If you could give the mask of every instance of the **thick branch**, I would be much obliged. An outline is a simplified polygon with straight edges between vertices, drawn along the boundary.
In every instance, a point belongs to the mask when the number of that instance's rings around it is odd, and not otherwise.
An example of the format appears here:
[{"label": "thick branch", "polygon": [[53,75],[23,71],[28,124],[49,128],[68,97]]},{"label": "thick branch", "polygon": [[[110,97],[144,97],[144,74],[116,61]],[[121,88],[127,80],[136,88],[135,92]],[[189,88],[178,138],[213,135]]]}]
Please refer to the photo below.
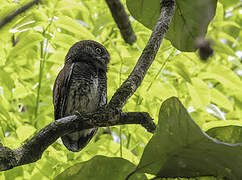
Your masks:
[{"label": "thick branch", "polygon": [[161,42],[165,36],[167,31],[169,27],[170,22],[173,16],[175,4],[174,0],[161,0],[161,6],[160,15],[157,22],[154,27],[153,31],[150,38],[139,59],[135,67],[130,75],[126,80],[116,92],[112,98],[109,104],[112,108],[113,107],[120,109],[123,107],[129,98],[136,90],[139,86],[144,78],[147,71],[154,60],[161,43]]},{"label": "thick branch", "polygon": [[24,12],[28,9],[31,8],[31,7],[39,2],[39,0],[34,0],[21,7],[16,10],[9,15],[8,15],[5,17],[0,21],[0,28],[1,28],[6,24],[8,23],[18,15]]},{"label": "thick branch", "polygon": [[111,12],[112,16],[119,28],[122,36],[126,43],[133,44],[136,40],[136,36],[133,30],[128,17],[122,4],[120,1],[121,0],[106,0],[106,2]]},{"label": "thick branch", "polygon": [[155,125],[152,120],[148,113],[142,112],[125,112],[115,116],[113,119],[108,119],[110,118],[110,114],[109,110],[105,109],[101,109],[94,113],[85,114],[79,115],[74,115],[63,118],[55,121],[45,127],[36,134],[21,147],[15,150],[12,150],[6,147],[3,147],[0,143],[0,171],[7,170],[12,168],[18,166],[34,162],[40,159],[42,155],[46,148],[56,141],[59,137],[72,132],[95,127],[103,127],[116,125],[129,124],[140,124],[147,128],[149,132],[155,130]]}]

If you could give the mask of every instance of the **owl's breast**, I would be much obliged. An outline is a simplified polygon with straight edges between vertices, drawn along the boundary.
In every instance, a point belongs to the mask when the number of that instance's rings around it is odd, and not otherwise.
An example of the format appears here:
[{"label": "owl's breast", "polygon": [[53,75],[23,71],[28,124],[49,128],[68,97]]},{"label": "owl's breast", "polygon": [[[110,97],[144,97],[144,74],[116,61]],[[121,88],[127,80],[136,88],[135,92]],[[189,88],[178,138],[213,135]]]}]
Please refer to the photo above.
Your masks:
[{"label": "owl's breast", "polygon": [[100,95],[101,97],[100,88],[100,84],[98,76],[98,74],[93,72],[91,73],[90,69],[86,69],[84,72],[82,69],[81,74],[78,70],[78,65],[77,68],[73,68],[73,73],[69,83],[69,88],[68,95],[66,101],[65,111],[64,115],[66,116],[72,114],[76,111],[81,112],[91,112],[95,111],[98,107],[100,103]]}]

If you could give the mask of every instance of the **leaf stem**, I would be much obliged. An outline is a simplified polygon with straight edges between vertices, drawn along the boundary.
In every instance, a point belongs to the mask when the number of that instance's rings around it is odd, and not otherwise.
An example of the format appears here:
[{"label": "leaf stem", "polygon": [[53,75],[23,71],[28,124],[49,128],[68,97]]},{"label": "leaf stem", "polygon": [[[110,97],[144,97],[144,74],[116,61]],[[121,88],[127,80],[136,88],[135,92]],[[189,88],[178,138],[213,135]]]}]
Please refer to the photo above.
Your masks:
[{"label": "leaf stem", "polygon": [[[40,44],[41,49],[40,52],[40,57],[39,74],[38,85],[37,89],[37,93],[35,109],[34,118],[37,119],[38,115],[39,105],[40,97],[40,93],[42,81],[44,69],[44,66],[47,58],[48,50],[49,41],[51,41],[47,38],[45,38]],[[51,24],[52,25],[54,18],[53,16],[51,20],[43,31],[42,35],[45,37],[46,33],[50,28]],[[38,121],[35,121],[35,127],[37,122]]]}]

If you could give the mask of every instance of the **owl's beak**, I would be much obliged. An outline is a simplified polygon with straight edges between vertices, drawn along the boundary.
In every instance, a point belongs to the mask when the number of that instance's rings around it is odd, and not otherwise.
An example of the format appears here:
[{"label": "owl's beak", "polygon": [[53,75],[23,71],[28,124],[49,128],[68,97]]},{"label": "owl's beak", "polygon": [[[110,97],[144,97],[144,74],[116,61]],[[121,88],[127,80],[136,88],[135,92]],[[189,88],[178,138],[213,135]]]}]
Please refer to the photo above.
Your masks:
[{"label": "owl's beak", "polygon": [[110,60],[107,59],[102,57],[98,57],[95,62],[96,66],[101,69],[105,71],[107,71],[107,62],[105,62]]},{"label": "owl's beak", "polygon": [[101,64],[104,66],[107,66],[108,62],[109,64],[110,57],[108,56],[101,56],[103,57],[98,57],[98,60],[100,63]]},{"label": "owl's beak", "polygon": [[108,55],[104,56],[102,58],[105,64],[107,65],[108,64],[110,60],[110,56]]}]

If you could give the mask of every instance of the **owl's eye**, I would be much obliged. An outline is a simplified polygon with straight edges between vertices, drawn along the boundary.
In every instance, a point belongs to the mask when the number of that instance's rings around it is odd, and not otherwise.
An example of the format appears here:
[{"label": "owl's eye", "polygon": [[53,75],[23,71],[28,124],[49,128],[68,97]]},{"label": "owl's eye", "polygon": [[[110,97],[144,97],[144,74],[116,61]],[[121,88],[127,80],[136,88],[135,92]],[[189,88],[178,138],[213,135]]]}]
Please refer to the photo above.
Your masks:
[{"label": "owl's eye", "polygon": [[102,50],[99,48],[97,48],[95,49],[98,54],[101,54]]}]

